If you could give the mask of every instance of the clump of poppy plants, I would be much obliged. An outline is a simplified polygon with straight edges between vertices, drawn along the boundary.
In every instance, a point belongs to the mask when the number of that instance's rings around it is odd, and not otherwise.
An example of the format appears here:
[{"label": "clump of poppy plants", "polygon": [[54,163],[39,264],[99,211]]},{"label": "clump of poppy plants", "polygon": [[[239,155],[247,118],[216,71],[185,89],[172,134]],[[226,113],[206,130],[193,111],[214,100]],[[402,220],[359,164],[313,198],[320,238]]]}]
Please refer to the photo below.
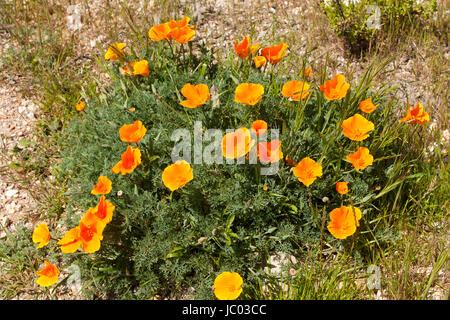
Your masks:
[{"label": "clump of poppy plants", "polygon": [[[188,16],[149,27],[148,35],[150,44],[146,51],[130,50],[124,42],[109,45],[104,57],[115,79],[108,100],[92,97],[85,101],[77,119],[71,123],[66,133],[62,171],[74,191],[70,192],[69,228],[56,242],[63,254],[83,253],[79,259],[96,276],[98,289],[144,299],[159,295],[175,296],[188,287],[194,287],[193,298],[235,299],[245,296],[245,285],[256,281],[271,253],[281,250],[296,255],[301,244],[318,242],[322,236],[338,250],[348,241],[364,245],[375,227],[370,222],[378,213],[377,208],[390,196],[389,191],[379,198],[380,187],[389,190],[394,180],[387,168],[395,163],[395,155],[402,142],[390,137],[401,135],[406,125],[424,125],[430,118],[421,105],[405,108],[405,117],[395,119],[395,112],[384,96],[377,96],[368,89],[373,76],[369,70],[362,85],[350,82],[344,74],[328,74],[322,69],[309,66],[307,56],[298,72],[289,77],[279,72],[281,64],[289,62],[294,53],[284,41],[273,43],[265,39],[253,39],[246,35],[237,36],[232,45],[234,61],[216,62],[197,38],[197,27],[193,26]],[[40,249],[55,237],[42,225],[38,225],[33,238]],[[47,285],[55,280],[57,271],[48,265],[38,274],[49,279],[38,281]],[[84,206],[85,213],[80,217],[70,212]],[[271,166],[277,169],[273,174],[262,174],[262,170]],[[325,224],[316,217],[324,212]],[[96,262],[110,266],[98,268]],[[106,280],[113,275],[118,282]],[[142,56],[134,56],[134,52],[144,52]],[[92,197],[98,197],[94,207]]]}]

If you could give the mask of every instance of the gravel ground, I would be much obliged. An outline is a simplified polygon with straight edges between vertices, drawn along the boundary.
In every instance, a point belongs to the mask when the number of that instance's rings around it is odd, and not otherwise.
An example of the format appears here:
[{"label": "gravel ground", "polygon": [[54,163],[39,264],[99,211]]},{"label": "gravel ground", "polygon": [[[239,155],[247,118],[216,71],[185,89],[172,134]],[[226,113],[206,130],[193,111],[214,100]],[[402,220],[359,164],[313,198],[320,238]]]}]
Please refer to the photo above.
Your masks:
[{"label": "gravel ground", "polygon": [[[10,168],[12,150],[16,147],[20,147],[19,141],[23,139],[33,139],[33,132],[37,114],[38,108],[31,98],[23,96],[21,92],[21,86],[25,85],[23,79],[19,76],[11,74],[7,72],[0,72],[0,144],[1,148],[0,163],[0,239],[5,236],[5,231],[2,226],[10,231],[14,230],[15,225],[27,221],[29,216],[33,213],[36,208],[36,203],[27,190],[24,190],[23,184],[15,181],[15,176]],[[13,44],[8,38],[6,33],[0,33],[0,56]],[[27,227],[33,227],[28,222]]]}]

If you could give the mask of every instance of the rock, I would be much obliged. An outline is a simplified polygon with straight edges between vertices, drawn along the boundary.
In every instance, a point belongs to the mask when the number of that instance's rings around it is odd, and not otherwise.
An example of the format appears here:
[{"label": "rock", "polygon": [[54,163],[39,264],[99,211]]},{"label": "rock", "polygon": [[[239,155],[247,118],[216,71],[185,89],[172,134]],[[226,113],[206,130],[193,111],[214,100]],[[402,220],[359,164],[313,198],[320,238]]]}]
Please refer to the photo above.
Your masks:
[{"label": "rock", "polygon": [[6,216],[3,216],[0,220],[1,225],[5,228],[9,226],[11,223],[12,222],[10,218]]},{"label": "rock", "polygon": [[290,271],[289,270],[290,265],[294,265],[297,264],[297,259],[293,256],[289,256],[282,252],[279,252],[274,254],[269,257],[268,266],[264,268],[264,271],[269,274],[276,275],[281,275],[281,273],[285,273]]}]

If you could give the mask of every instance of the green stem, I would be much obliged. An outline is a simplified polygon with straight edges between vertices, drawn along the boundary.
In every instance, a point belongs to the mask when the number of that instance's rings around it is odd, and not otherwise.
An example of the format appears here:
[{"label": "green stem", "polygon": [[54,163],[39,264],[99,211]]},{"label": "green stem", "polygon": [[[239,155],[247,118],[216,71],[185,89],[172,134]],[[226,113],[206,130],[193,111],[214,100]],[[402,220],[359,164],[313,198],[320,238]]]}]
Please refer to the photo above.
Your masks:
[{"label": "green stem", "polygon": [[193,124],[189,116],[185,107],[183,107],[184,110],[190,124],[192,127]]},{"label": "green stem", "polygon": [[260,171],[261,173],[260,167],[260,163],[257,163],[255,166],[255,176],[258,187],[261,183],[261,176]]},{"label": "green stem", "polygon": [[186,67],[187,67],[186,63],[185,50],[183,42],[180,46],[181,52],[182,50],[183,62],[183,66]]},{"label": "green stem", "polygon": [[171,43],[170,40],[166,39],[165,39],[169,45],[172,55],[173,57],[175,54],[175,53]]}]

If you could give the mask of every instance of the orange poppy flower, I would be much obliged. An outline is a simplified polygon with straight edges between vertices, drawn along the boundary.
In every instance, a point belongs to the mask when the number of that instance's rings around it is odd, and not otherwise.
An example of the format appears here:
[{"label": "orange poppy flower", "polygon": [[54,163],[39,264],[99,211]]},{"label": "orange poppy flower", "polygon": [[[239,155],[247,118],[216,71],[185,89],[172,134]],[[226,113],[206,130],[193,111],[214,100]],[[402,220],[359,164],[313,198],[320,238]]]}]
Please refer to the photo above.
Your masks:
[{"label": "orange poppy flower", "polygon": [[378,106],[379,105],[374,105],[372,101],[372,97],[369,98],[364,100],[360,102],[359,106],[360,110],[364,112],[369,114],[373,112]]},{"label": "orange poppy flower", "polygon": [[273,163],[278,161],[283,158],[283,154],[281,150],[281,142],[278,140],[273,140],[269,142],[262,142],[258,143],[257,148],[257,154],[261,162],[266,163],[268,162]]},{"label": "orange poppy flower", "polygon": [[112,182],[105,176],[100,176],[98,179],[98,183],[95,185],[91,191],[91,194],[96,195],[103,194],[107,194],[111,191],[112,187]]},{"label": "orange poppy flower", "polygon": [[352,206],[349,207],[343,206],[335,209],[330,212],[330,216],[331,222],[326,226],[332,235],[336,238],[340,239],[344,239],[351,235],[355,233],[362,215],[361,211],[357,208]]},{"label": "orange poppy flower", "polygon": [[260,47],[260,45],[258,44],[254,44],[249,46],[249,50],[248,51],[250,55],[258,51]]},{"label": "orange poppy flower", "polygon": [[36,272],[36,274],[40,276],[37,280],[38,285],[45,287],[48,287],[54,284],[58,281],[58,277],[60,273],[59,269],[54,265],[45,261],[44,260],[45,267],[42,269]]},{"label": "orange poppy flower", "polygon": [[192,180],[193,180],[193,170],[188,162],[184,160],[179,160],[165,168],[162,174],[162,179],[164,184],[168,189],[172,191],[176,190],[185,186],[185,184]]},{"label": "orange poppy flower", "polygon": [[237,54],[240,58],[247,58],[249,54],[252,54],[258,50],[260,46],[259,44],[251,45],[250,44],[250,38],[246,35],[243,40],[239,45],[237,41],[238,40],[234,40],[234,48]]},{"label": "orange poppy flower", "polygon": [[286,157],[285,160],[287,165],[292,166],[290,167],[295,167],[298,163],[298,162],[290,158]]},{"label": "orange poppy flower", "polygon": [[346,159],[351,162],[354,167],[357,171],[362,170],[369,166],[373,164],[373,156],[369,153],[369,149],[365,147],[360,147],[356,152],[351,154],[347,155]]},{"label": "orange poppy flower", "polygon": [[105,59],[108,60],[119,60],[121,55],[124,55],[124,50],[122,49],[126,46],[125,45],[124,43],[116,43],[108,48],[107,52],[105,54]]},{"label": "orange poppy flower", "polygon": [[222,140],[222,153],[224,157],[230,159],[234,159],[239,158],[245,155],[252,149],[255,144],[255,140],[251,139],[251,133],[249,129],[245,128],[240,128],[225,135]]},{"label": "orange poppy flower", "polygon": [[168,24],[171,29],[172,30],[176,30],[174,29],[180,28],[187,27],[190,21],[190,18],[186,16],[185,16],[180,20],[176,21],[174,20],[170,20],[168,23]]},{"label": "orange poppy flower", "polygon": [[288,47],[287,43],[282,42],[274,46],[268,47],[263,48],[261,51],[261,55],[265,57],[267,61],[268,61],[272,64],[274,64],[278,62],[284,57],[288,54],[285,52]]},{"label": "orange poppy flower", "polygon": [[243,83],[239,85],[238,86],[235,91],[235,102],[241,103],[244,105],[254,105],[260,101],[264,92],[264,88],[263,86],[259,84],[247,83]]},{"label": "orange poppy flower", "polygon": [[139,75],[144,76],[148,76],[150,73],[148,66],[148,61],[146,60],[142,60],[138,61],[130,62],[129,65],[131,67],[132,71],[131,72],[127,65],[125,65],[123,74],[128,74],[134,76]]},{"label": "orange poppy flower", "polygon": [[139,119],[132,124],[127,124],[122,126],[119,130],[120,139],[125,142],[130,143],[135,143],[139,141],[143,138],[147,131],[146,127],[143,124]]},{"label": "orange poppy flower", "polygon": [[194,26],[189,26],[188,24],[190,20],[190,18],[184,15],[183,19],[177,21],[173,20],[172,20],[167,23],[170,29],[170,31],[167,36],[167,39],[173,39],[178,42],[181,43],[186,43],[192,40],[193,36],[195,35]]},{"label": "orange poppy flower", "polygon": [[136,108],[133,107],[129,108],[130,113],[131,112],[134,112],[136,110],[134,109]]},{"label": "orange poppy flower", "polygon": [[88,224],[90,224],[90,221],[94,221],[97,220],[106,225],[112,220],[113,212],[115,208],[115,207],[112,203],[107,200],[104,199],[106,198],[102,195],[99,202],[96,207],[92,208],[93,207],[90,207],[83,217],[81,221],[87,221]]},{"label": "orange poppy flower", "polygon": [[266,64],[267,61],[265,57],[263,56],[257,56],[255,57],[254,58],[255,67],[258,68],[259,68]]},{"label": "orange poppy flower", "polygon": [[111,170],[112,172],[117,174],[120,173],[123,175],[133,172],[136,167],[141,163],[141,153],[139,148],[138,147],[134,147],[128,146],[126,151],[121,155],[121,161],[118,162]]},{"label": "orange poppy flower", "polygon": [[303,70],[303,76],[306,77],[310,77],[312,74],[312,70],[311,68],[307,68]]},{"label": "orange poppy flower", "polygon": [[83,111],[85,108],[85,103],[84,101],[80,101],[75,107],[77,111]]},{"label": "orange poppy flower", "polygon": [[326,81],[325,84],[320,86],[320,90],[324,93],[325,98],[328,100],[339,100],[345,97],[350,86],[350,84],[346,83],[345,82],[345,76],[341,74],[338,74],[331,80]]},{"label": "orange poppy flower", "polygon": [[425,112],[421,104],[419,103],[413,108],[412,109],[410,104],[408,107],[407,115],[400,120],[400,122],[407,122],[411,124],[423,124],[429,121],[430,120],[429,115],[427,112]]},{"label": "orange poppy flower", "polygon": [[195,26],[188,26],[190,18],[185,16],[183,19],[177,21],[173,20],[168,22],[153,26],[149,31],[148,34],[151,40],[156,41],[165,40],[165,39],[169,40],[174,39],[181,43],[185,43],[191,40],[195,33]]},{"label": "orange poppy flower", "polygon": [[322,176],[322,166],[318,163],[312,159],[308,157],[306,157],[299,162],[297,166],[293,168],[293,173],[305,186],[309,187],[316,179],[318,177]]},{"label": "orange poppy flower", "polygon": [[263,120],[257,120],[253,122],[251,126],[251,130],[256,133],[257,136],[262,136],[266,131],[268,127],[268,123]]},{"label": "orange poppy flower", "polygon": [[282,88],[282,94],[283,96],[293,100],[293,101],[297,101],[305,99],[309,94],[310,92],[308,91],[310,87],[309,84],[303,81],[292,80],[285,83]]},{"label": "orange poppy flower", "polygon": [[79,233],[81,246],[82,250],[88,253],[92,253],[98,251],[100,248],[103,237],[102,233],[105,226],[101,221],[94,219],[90,217],[85,217],[87,218],[81,220],[79,224],[79,228],[80,232]]},{"label": "orange poppy flower", "polygon": [[57,243],[60,247],[62,252],[65,253],[73,253],[77,251],[81,244],[80,235],[80,227],[78,226],[76,227],[71,229],[66,232],[63,238],[59,241]]},{"label": "orange poppy flower", "polygon": [[176,41],[180,43],[186,43],[192,40],[195,34],[195,29],[194,31],[191,27],[185,26],[187,27],[176,28],[176,29],[171,31],[170,36]]},{"label": "orange poppy flower", "polygon": [[348,183],[346,182],[337,182],[336,185],[336,189],[339,194],[343,195],[347,193],[348,193],[349,189],[348,188]]},{"label": "orange poppy flower", "polygon": [[39,243],[37,249],[41,248],[47,245],[49,242],[51,238],[48,227],[45,223],[40,223],[35,229],[32,235],[32,239],[33,243]]},{"label": "orange poppy flower", "polygon": [[168,39],[169,35],[172,30],[168,22],[162,24],[156,25],[151,28],[148,33],[149,38],[154,41],[158,41],[166,39]]},{"label": "orange poppy flower", "polygon": [[105,203],[106,208],[103,210],[106,211],[104,219],[102,221],[97,214],[102,209],[98,210],[99,205],[95,208],[89,208],[87,212],[80,221],[78,226],[67,231],[64,236],[57,244],[61,246],[62,253],[74,253],[81,246],[82,250],[88,253],[92,253],[98,251],[100,248],[100,244],[103,237],[102,233],[106,224],[102,222],[110,220],[114,206],[110,207]]},{"label": "orange poppy flower", "polygon": [[242,58],[247,58],[248,54],[248,50],[250,45],[250,38],[247,36],[245,36],[243,41],[239,44],[238,44],[237,40],[234,40],[234,48],[238,56]]},{"label": "orange poppy flower", "polygon": [[195,108],[200,106],[204,104],[210,97],[209,87],[205,84],[198,84],[194,86],[187,82],[181,90],[181,94],[188,100],[181,101],[180,104],[187,108]]},{"label": "orange poppy flower", "polygon": [[343,121],[342,125],[343,131],[344,136],[354,141],[361,141],[369,137],[368,132],[374,129],[374,124],[361,115],[356,113],[355,115]]},{"label": "orange poppy flower", "polygon": [[214,282],[214,293],[216,297],[220,300],[234,300],[238,298],[242,291],[242,287],[243,281],[242,277],[236,272],[223,272],[217,276]]}]

